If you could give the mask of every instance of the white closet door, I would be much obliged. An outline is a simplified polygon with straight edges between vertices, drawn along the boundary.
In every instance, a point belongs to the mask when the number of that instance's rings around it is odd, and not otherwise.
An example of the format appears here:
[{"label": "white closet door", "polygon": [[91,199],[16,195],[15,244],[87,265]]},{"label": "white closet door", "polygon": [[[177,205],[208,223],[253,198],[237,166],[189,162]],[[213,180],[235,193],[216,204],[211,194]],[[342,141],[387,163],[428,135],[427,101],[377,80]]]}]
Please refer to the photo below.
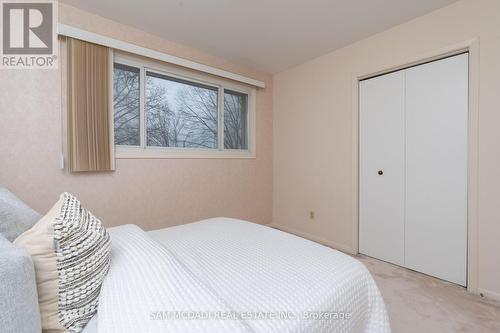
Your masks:
[{"label": "white closet door", "polygon": [[405,127],[404,112],[405,95],[404,90],[404,72],[396,72],[360,82],[360,194],[359,227],[360,252],[367,255],[400,265],[404,263],[404,150],[404,131]]},{"label": "white closet door", "polygon": [[462,285],[466,285],[467,191],[468,66],[468,55],[464,54],[406,69],[406,134],[407,138],[406,161],[405,266],[412,269]]}]

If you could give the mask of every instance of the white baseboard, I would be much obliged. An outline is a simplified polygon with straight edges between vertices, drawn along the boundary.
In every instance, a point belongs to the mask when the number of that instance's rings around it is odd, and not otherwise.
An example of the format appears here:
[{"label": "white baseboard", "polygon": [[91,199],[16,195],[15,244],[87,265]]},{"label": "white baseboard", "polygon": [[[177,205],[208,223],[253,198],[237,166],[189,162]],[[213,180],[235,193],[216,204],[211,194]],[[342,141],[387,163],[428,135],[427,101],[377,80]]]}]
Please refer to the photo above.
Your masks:
[{"label": "white baseboard", "polygon": [[478,293],[488,299],[500,302],[500,293],[494,292],[480,288],[478,288]]},{"label": "white baseboard", "polygon": [[355,255],[358,253],[350,247],[346,245],[337,243],[314,235],[285,226],[272,223],[267,225],[268,226],[289,233],[296,235],[321,244],[349,254]]}]

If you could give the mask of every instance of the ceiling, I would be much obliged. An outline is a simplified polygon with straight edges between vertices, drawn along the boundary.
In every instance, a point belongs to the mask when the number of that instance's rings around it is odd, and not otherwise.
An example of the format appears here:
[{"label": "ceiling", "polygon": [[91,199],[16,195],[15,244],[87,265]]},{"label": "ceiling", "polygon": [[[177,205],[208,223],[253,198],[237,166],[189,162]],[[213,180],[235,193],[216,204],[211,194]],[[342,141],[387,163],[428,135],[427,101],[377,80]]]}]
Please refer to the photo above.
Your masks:
[{"label": "ceiling", "polygon": [[327,53],[411,19],[452,3],[457,0],[141,0],[60,0],[63,2],[162,37],[166,39],[187,45],[240,64],[246,65],[267,73],[276,73],[316,57]]}]

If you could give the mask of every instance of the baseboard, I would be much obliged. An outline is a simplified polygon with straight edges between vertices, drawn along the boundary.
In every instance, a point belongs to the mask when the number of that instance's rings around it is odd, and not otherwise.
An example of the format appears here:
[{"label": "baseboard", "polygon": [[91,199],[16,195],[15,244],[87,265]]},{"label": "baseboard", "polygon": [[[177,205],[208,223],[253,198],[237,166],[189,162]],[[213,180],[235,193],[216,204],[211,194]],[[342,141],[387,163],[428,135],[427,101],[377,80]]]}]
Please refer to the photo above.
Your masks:
[{"label": "baseboard", "polygon": [[500,293],[494,292],[480,288],[478,288],[478,293],[488,299],[500,302]]},{"label": "baseboard", "polygon": [[296,235],[321,244],[349,254],[355,255],[358,253],[350,247],[345,245],[330,241],[320,237],[282,225],[272,223],[267,225],[267,226],[289,233]]}]

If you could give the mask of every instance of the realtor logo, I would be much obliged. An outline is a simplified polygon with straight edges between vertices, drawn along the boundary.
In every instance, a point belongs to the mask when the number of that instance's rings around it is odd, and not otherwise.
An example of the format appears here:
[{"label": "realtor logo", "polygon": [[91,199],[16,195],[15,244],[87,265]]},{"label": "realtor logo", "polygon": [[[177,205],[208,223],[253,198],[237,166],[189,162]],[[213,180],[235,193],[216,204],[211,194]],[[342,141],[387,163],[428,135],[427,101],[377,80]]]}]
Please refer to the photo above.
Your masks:
[{"label": "realtor logo", "polygon": [[2,1],[1,4],[2,31],[1,68],[57,68],[57,53],[55,29],[57,7],[57,3],[49,1],[23,2],[19,1]]}]

